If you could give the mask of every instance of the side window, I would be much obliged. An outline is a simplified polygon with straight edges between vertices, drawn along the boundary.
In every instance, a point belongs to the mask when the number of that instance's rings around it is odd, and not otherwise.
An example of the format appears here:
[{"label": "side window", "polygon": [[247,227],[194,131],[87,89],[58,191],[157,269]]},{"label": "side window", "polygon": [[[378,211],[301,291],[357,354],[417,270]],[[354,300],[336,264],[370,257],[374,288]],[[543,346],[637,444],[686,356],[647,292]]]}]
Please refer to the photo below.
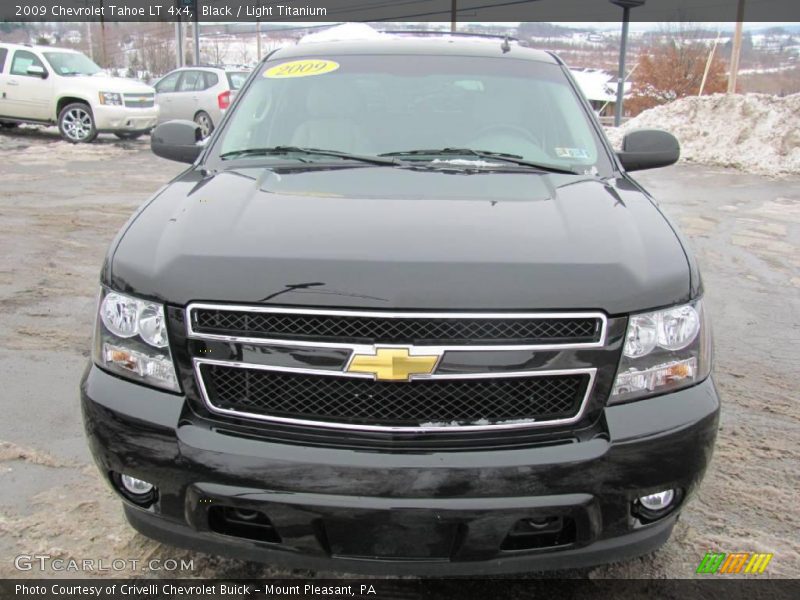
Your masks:
[{"label": "side window", "polygon": [[156,84],[155,88],[157,93],[165,93],[174,92],[176,88],[177,83],[181,73],[179,72],[175,72],[168,75]]},{"label": "side window", "polygon": [[204,72],[205,84],[202,89],[206,89],[210,88],[214,86],[219,82],[219,78],[217,74],[212,72]]},{"label": "side window", "polygon": [[203,80],[201,71],[190,70],[183,72],[181,79],[178,85],[177,92],[185,92],[196,91],[199,82],[201,89]]},{"label": "side window", "polygon": [[13,61],[11,67],[10,74],[27,76],[28,75],[27,71],[30,66],[38,66],[44,68],[43,64],[36,55],[28,51],[22,50],[17,50],[14,55]]},{"label": "side window", "polygon": [[0,73],[2,73],[4,69],[5,60],[7,55],[7,49],[5,48],[0,48]]},{"label": "side window", "polygon": [[244,72],[227,72],[227,78],[229,83],[229,87],[233,90],[239,90],[242,86],[246,80],[250,73]]}]

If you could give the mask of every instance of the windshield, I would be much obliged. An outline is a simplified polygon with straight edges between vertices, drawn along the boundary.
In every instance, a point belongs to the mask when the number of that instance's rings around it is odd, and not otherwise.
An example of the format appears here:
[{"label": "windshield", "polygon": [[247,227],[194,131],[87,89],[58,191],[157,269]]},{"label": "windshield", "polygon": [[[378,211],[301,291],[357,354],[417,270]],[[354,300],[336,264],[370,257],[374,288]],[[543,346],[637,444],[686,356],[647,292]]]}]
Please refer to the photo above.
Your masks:
[{"label": "windshield", "polygon": [[70,75],[92,75],[101,72],[101,68],[86,56],[80,53],[64,52],[45,52],[44,55],[56,73],[67,76]]},{"label": "windshield", "polygon": [[[469,154],[469,149],[487,153],[502,153],[535,163],[577,172],[605,176],[612,172],[609,158],[567,77],[558,65],[503,57],[491,58],[450,56],[376,55],[319,56],[312,59],[267,62],[246,91],[211,154],[231,157],[244,150],[256,148],[293,147],[333,150],[365,156],[392,155],[408,160],[455,164],[491,162],[490,158]],[[267,163],[287,159],[275,153],[267,156],[252,154],[250,159]]]}]

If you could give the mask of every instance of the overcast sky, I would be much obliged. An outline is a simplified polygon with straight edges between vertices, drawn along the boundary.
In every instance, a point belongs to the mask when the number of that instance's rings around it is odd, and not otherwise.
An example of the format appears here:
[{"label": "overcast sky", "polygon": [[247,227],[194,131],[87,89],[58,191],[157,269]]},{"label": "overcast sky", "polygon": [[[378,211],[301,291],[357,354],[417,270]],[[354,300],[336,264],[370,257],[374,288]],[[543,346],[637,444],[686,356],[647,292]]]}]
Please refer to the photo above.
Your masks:
[{"label": "overcast sky", "polygon": [[[619,29],[620,24],[608,23],[586,22],[565,22],[556,24],[566,27],[594,27],[600,29]],[[774,27],[796,26],[800,23],[772,22],[746,22],[742,25],[745,30],[752,29],[760,29]],[[655,22],[631,22],[630,27],[631,31],[641,31],[656,30],[660,27],[668,24]],[[697,25],[712,30],[720,30],[735,29],[736,22],[721,22],[717,23],[704,22]]]},{"label": "overcast sky", "polygon": [[[617,30],[622,26],[618,23],[599,22],[553,22],[554,25],[583,29],[588,28],[594,28],[604,30]],[[745,30],[762,29],[772,27],[800,26],[800,22],[746,22],[742,25]],[[630,22],[630,31],[640,31],[657,30],[665,26],[676,25],[678,23],[650,22]],[[736,22],[703,22],[696,25],[711,30],[734,30]],[[293,21],[279,24],[294,27],[335,25],[339,22],[301,22]],[[516,27],[520,22],[467,22],[460,23],[460,25],[473,24],[508,26]],[[427,26],[436,25],[444,28],[450,25],[446,22],[408,22],[408,24],[415,24],[421,26]]]}]

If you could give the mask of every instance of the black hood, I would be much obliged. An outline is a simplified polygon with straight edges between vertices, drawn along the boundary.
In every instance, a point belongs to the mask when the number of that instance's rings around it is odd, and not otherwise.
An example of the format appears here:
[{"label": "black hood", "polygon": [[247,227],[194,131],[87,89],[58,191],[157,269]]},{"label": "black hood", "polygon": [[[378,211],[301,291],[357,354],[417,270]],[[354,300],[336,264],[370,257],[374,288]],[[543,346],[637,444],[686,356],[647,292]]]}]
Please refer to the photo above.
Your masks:
[{"label": "black hood", "polygon": [[684,249],[667,221],[647,196],[624,179],[608,182],[580,176],[538,174],[534,172],[462,173],[361,166],[352,168],[299,171],[295,170],[239,169],[205,177],[192,170],[165,188],[131,223],[113,251],[105,279],[113,288],[181,306],[193,300],[314,306],[422,309],[601,309],[615,315],[689,300],[690,273]]}]

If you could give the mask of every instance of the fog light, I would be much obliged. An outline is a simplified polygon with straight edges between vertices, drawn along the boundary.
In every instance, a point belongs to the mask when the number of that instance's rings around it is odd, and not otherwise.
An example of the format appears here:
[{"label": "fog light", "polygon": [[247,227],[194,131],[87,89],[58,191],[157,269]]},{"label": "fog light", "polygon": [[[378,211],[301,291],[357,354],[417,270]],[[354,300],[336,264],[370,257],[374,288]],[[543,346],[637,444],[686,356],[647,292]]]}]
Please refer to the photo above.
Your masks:
[{"label": "fog light", "polygon": [[661,511],[667,509],[672,503],[675,497],[675,491],[671,489],[640,497],[639,502],[643,507],[651,511]]},{"label": "fog light", "polygon": [[150,493],[154,487],[151,483],[123,474],[121,477],[121,483],[125,490],[131,494],[136,495],[144,495]]},{"label": "fog light", "polygon": [[237,509],[232,509],[231,512],[234,517],[239,520],[246,521],[253,521],[257,519],[261,516],[261,513],[253,510]]}]

